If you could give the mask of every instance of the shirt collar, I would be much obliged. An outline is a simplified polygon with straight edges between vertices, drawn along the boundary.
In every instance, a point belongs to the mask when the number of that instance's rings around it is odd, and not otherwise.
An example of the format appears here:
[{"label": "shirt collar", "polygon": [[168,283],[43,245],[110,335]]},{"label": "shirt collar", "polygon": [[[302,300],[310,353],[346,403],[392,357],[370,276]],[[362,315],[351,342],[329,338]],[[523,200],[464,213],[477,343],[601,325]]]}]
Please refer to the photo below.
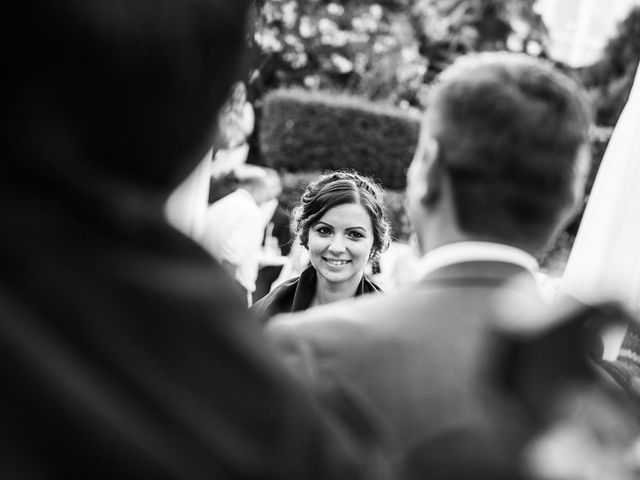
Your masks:
[{"label": "shirt collar", "polygon": [[538,262],[532,255],[519,248],[499,243],[474,241],[464,241],[444,245],[430,251],[421,258],[417,266],[418,277],[422,277],[434,271],[447,266],[459,263],[484,261],[501,262],[513,264],[520,266],[531,272],[536,272],[539,268]]}]

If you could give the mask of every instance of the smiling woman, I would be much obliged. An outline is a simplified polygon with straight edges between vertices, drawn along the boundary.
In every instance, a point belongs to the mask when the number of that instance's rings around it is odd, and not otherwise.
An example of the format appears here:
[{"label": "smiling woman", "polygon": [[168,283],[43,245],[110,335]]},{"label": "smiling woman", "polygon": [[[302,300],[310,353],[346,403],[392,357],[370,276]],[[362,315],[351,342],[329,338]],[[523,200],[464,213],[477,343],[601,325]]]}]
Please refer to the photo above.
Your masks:
[{"label": "smiling woman", "polygon": [[363,272],[372,251],[374,240],[373,221],[366,209],[358,203],[349,203],[334,207],[326,212],[317,223],[309,231],[308,249],[311,263],[317,273],[317,281],[316,292],[311,305],[327,303],[350,296],[350,292],[355,292],[363,276]]},{"label": "smiling woman", "polygon": [[252,312],[263,321],[276,314],[303,310],[315,306],[355,297],[365,293],[380,292],[380,288],[368,279],[364,273],[367,264],[378,259],[379,254],[388,247],[390,226],[383,209],[383,191],[372,179],[350,171],[339,171],[323,175],[307,187],[301,198],[300,204],[294,211],[293,225],[298,241],[309,253],[310,265],[297,277],[281,284],[251,307]]}]

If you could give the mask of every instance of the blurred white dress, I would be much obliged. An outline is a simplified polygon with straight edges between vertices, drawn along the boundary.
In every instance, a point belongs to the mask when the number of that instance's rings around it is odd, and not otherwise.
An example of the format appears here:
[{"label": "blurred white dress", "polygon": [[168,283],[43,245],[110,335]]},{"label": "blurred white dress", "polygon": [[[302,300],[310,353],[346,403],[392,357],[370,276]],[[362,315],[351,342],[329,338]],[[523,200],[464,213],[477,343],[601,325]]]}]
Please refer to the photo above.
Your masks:
[{"label": "blurred white dress", "polygon": [[629,99],[614,129],[595,180],[562,281],[562,290],[586,302],[593,302],[611,299],[622,301],[627,307],[640,313],[640,67],[637,72]]}]

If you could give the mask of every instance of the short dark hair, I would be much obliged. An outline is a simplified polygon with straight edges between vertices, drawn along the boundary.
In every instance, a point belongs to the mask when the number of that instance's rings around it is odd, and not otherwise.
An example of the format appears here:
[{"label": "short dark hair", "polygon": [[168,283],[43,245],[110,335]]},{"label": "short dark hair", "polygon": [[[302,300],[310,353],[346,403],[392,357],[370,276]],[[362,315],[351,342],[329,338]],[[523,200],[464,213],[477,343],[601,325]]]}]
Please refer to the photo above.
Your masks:
[{"label": "short dark hair", "polygon": [[355,203],[360,204],[368,213],[372,221],[374,239],[370,258],[375,261],[388,247],[390,240],[390,224],[384,209],[384,194],[382,189],[372,178],[361,175],[354,171],[342,170],[324,174],[308,185],[301,197],[300,203],[293,211],[292,229],[302,245],[307,247],[310,228],[322,218],[325,213],[331,209],[340,205]]},{"label": "short dark hair", "polygon": [[438,142],[440,162],[450,176],[458,225],[463,231],[477,235],[496,236],[514,242],[547,242],[556,229],[562,215],[575,200],[576,174],[581,149],[588,143],[591,114],[585,94],[578,84],[547,62],[524,55],[505,52],[464,55],[441,74],[430,93],[426,116],[430,133]]},{"label": "short dark hair", "polygon": [[[7,48],[5,58],[7,89],[12,94],[3,105],[3,114],[10,119],[10,147],[20,153],[20,148],[40,149],[31,156],[43,162],[56,162],[66,169],[84,168],[82,164],[76,166],[73,161],[97,164],[107,174],[162,188],[168,193],[192,170],[211,145],[218,113],[242,67],[249,0],[142,0],[131,2],[115,2],[107,0],[64,0],[43,3],[26,0],[17,3],[12,11],[9,37],[19,38],[20,48]],[[60,147],[70,150],[55,156]]]}]

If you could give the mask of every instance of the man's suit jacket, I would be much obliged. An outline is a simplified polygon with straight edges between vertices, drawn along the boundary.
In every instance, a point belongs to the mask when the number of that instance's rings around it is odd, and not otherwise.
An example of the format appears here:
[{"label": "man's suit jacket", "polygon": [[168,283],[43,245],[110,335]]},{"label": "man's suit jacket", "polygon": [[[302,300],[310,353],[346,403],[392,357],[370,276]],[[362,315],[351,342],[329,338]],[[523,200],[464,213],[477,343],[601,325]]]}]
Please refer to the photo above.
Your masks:
[{"label": "man's suit jacket", "polygon": [[[346,303],[340,302],[299,314],[276,316],[267,330],[270,340],[286,364],[307,381],[315,382],[330,377],[338,377],[349,382],[382,413],[396,433],[402,456],[409,458],[414,451],[438,452],[439,441],[448,454],[455,450],[454,445],[463,445],[458,440],[478,439],[461,448],[473,457],[468,463],[490,461],[493,478],[512,478],[517,467],[511,453],[516,451],[528,428],[523,409],[513,396],[505,394],[502,383],[508,344],[499,332],[515,328],[522,313],[541,308],[542,302],[534,276],[520,266],[500,262],[466,262],[441,268],[426,275],[421,281],[403,290]],[[430,465],[422,473],[439,474],[440,466],[429,472]]]}]

